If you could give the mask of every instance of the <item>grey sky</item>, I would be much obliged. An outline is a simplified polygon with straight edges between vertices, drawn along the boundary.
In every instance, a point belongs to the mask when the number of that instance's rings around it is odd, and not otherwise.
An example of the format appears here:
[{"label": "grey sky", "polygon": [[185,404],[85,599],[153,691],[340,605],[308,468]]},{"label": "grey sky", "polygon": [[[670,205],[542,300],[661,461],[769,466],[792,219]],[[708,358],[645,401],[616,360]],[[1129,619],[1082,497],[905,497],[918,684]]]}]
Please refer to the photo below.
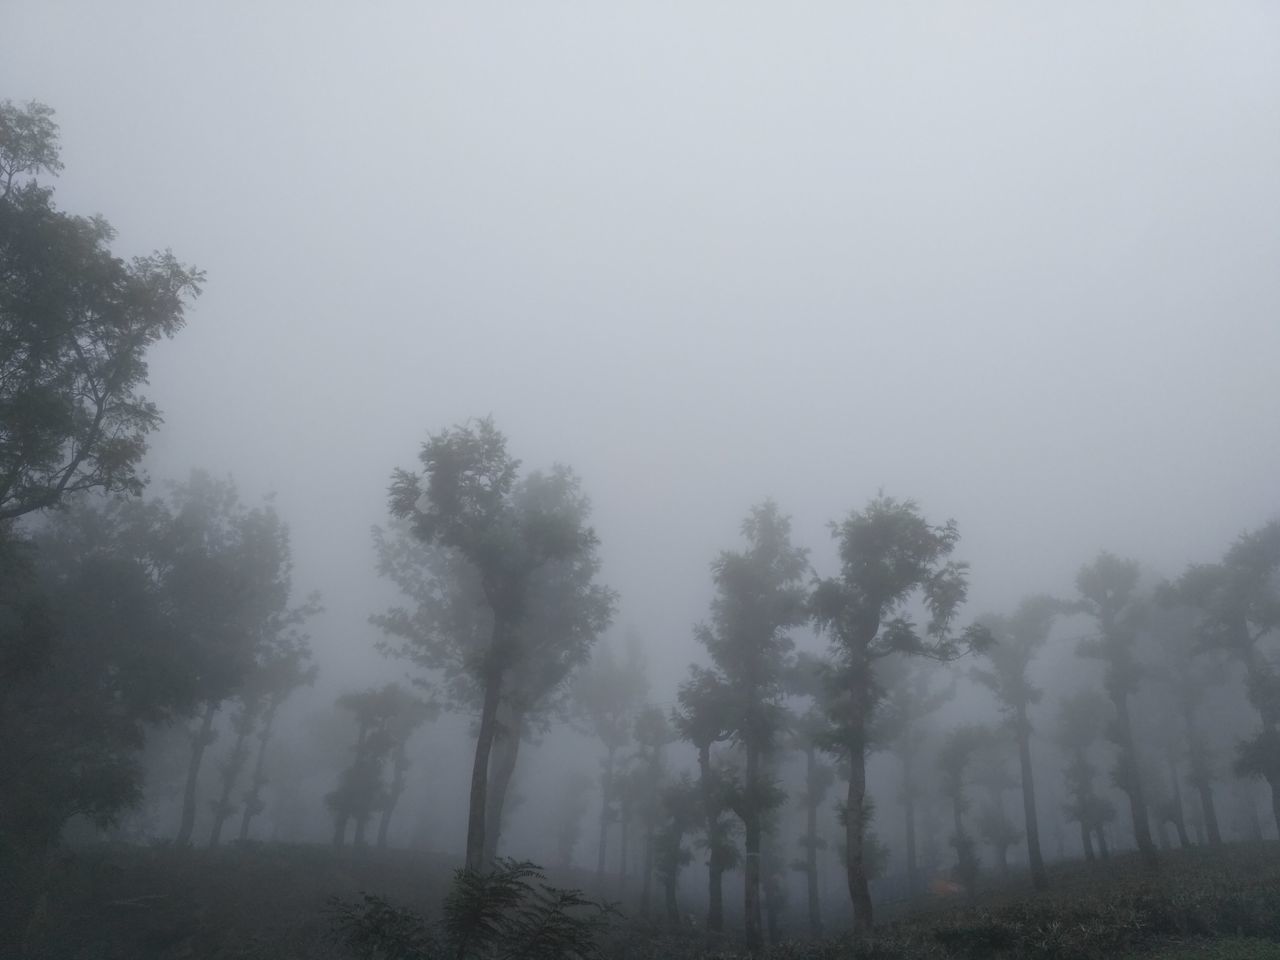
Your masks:
[{"label": "grey sky", "polygon": [[1009,606],[1025,591],[1068,591],[1073,570],[1104,546],[1174,572],[1280,511],[1280,6],[1268,3],[419,3],[7,2],[0,11],[0,97],[43,100],[58,109],[67,168],[57,192],[65,209],[103,213],[118,229],[121,254],[168,246],[209,273],[188,329],[153,354],[151,393],[167,415],[150,460],[153,477],[178,477],[195,465],[234,473],[249,497],[273,489],[294,530],[300,586],[322,588],[332,615],[315,630],[329,666],[338,647],[362,652],[384,590],[372,584],[368,526],[385,518],[385,484],[393,466],[412,466],[425,432],[491,412],[529,466],[571,463],[593,497],[610,581],[659,660],[662,697],[694,651],[689,626],[705,614],[713,552],[734,544],[747,505],[771,494],[791,513],[820,570],[831,564],[824,524],[883,489],[960,523],[976,608]]}]

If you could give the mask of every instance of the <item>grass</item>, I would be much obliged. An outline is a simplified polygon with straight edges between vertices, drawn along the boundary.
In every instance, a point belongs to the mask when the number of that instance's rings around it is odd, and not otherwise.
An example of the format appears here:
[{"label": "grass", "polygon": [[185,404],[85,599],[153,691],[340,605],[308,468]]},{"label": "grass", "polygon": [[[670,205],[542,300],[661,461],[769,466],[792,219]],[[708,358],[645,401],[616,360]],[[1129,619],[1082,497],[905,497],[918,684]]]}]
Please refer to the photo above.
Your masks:
[{"label": "grass", "polygon": [[[435,907],[443,900],[453,863],[446,858],[401,851],[334,851],[326,847],[264,845],[215,851],[105,847],[77,851],[57,863],[39,938],[40,956],[55,960],[189,960],[194,957],[215,960],[347,960],[351,956],[334,941],[330,897],[351,899],[366,891],[411,908]],[[872,937],[856,941],[842,936],[780,944],[768,952],[776,960],[1153,960],[1280,960],[1280,845],[1236,846],[1219,851],[1191,850],[1167,856],[1159,872],[1146,872],[1134,857],[1114,857],[1106,866],[1067,865],[1054,870],[1049,892],[990,892],[971,904],[931,905],[908,917],[879,927]],[[737,956],[738,945],[731,939],[712,941],[696,930],[674,931],[632,920],[615,925],[602,944],[610,960],[704,960]]]}]

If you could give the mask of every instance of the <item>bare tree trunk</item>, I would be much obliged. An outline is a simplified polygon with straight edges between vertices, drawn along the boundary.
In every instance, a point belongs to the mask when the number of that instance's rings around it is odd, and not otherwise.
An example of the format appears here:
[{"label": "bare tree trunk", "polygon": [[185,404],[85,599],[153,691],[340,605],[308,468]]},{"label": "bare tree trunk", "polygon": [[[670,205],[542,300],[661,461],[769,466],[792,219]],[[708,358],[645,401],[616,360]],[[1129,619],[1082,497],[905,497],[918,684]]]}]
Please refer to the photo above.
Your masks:
[{"label": "bare tree trunk", "polygon": [[390,821],[405,786],[405,774],[408,768],[408,761],[406,755],[406,740],[399,740],[396,744],[392,759],[393,773],[386,800],[380,815],[376,844],[379,849],[386,849]]},{"label": "bare tree trunk", "polygon": [[669,924],[675,927],[679,922],[679,912],[676,894],[677,879],[674,874],[663,879],[665,907]]},{"label": "bare tree trunk", "polygon": [[1187,832],[1179,778],[1176,764],[1171,758],[1169,762],[1172,790],[1172,809],[1174,825],[1178,836],[1180,847],[1184,849],[1191,845]]},{"label": "bare tree trunk", "polygon": [[602,777],[602,804],[600,820],[598,854],[596,877],[597,888],[603,881],[606,863],[607,844],[609,817],[612,802],[613,778],[616,748],[610,745],[607,749],[605,765]]},{"label": "bare tree trunk", "polygon": [[470,788],[468,826],[466,842],[465,869],[471,873],[479,873],[484,869],[485,825],[490,755],[496,731],[496,721],[501,689],[502,671],[499,658],[504,645],[505,631],[501,617],[495,612],[495,617],[488,665],[485,672],[483,698],[479,730],[476,745]]},{"label": "bare tree trunk", "polygon": [[857,934],[865,934],[871,930],[873,923],[873,911],[865,862],[866,796],[866,762],[865,733],[866,711],[864,707],[869,698],[865,688],[870,679],[866,676],[853,680],[851,720],[854,725],[849,746],[849,760],[850,772],[846,802],[846,827],[847,883],[853,909],[853,931]]},{"label": "bare tree trunk", "polygon": [[1119,691],[1113,698],[1117,711],[1117,722],[1121,751],[1121,761],[1124,771],[1124,789],[1129,801],[1135,839],[1144,863],[1149,867],[1157,867],[1159,859],[1151,835],[1148,810],[1144,797],[1137,758],[1137,752],[1132,730],[1127,695]]},{"label": "bare tree trunk", "polygon": [[249,727],[241,726],[222,773],[222,790],[214,808],[214,818],[210,834],[209,847],[219,847],[222,830],[226,820],[234,809],[231,803],[231,795],[247,756],[247,743],[250,731]]},{"label": "bare tree trunk", "polygon": [[1200,800],[1204,822],[1208,840],[1210,846],[1221,846],[1222,842],[1212,788],[1207,779],[1198,779],[1196,785]]},{"label": "bare tree trunk", "polygon": [[1102,824],[1096,824],[1095,830],[1102,860],[1109,860],[1109,846],[1106,838],[1106,834]]},{"label": "bare tree trunk", "polygon": [[806,800],[806,812],[805,871],[807,890],[808,919],[811,933],[816,936],[821,934],[822,930],[818,884],[817,849],[817,824],[818,802],[816,794],[817,774],[816,748],[811,742],[805,748],[807,789]]},{"label": "bare tree trunk", "polygon": [[523,717],[513,714],[495,743],[496,755],[491,772],[491,781],[488,802],[485,840],[486,846],[484,858],[486,864],[494,861],[498,855],[506,799],[517,763],[523,729]]},{"label": "bare tree trunk", "polygon": [[761,827],[757,809],[757,797],[759,770],[758,748],[750,741],[746,745],[745,781],[742,816],[745,836],[744,881],[744,908],[746,948],[754,954],[762,945],[762,919],[760,893],[760,855]]},{"label": "bare tree trunk", "polygon": [[265,751],[272,731],[274,719],[278,706],[277,701],[273,699],[265,714],[259,740],[252,781],[249,790],[245,796],[239,832],[239,839],[242,843],[248,839],[251,821],[261,811],[261,788],[266,785],[265,766]]},{"label": "bare tree trunk", "polygon": [[345,837],[347,824],[350,817],[348,813],[344,811],[334,815],[335,825],[332,840],[333,847],[342,847],[345,843]]},{"label": "bare tree trunk", "polygon": [[194,829],[199,772],[205,750],[212,739],[212,723],[218,707],[217,703],[210,701],[205,705],[200,728],[193,739],[191,758],[189,763],[184,792],[182,816],[175,842],[176,846],[186,846],[190,844],[192,834]]},{"label": "bare tree trunk", "polygon": [[1042,890],[1047,888],[1048,884],[1044,863],[1041,851],[1030,748],[1030,727],[1026,715],[1026,709],[1024,705],[1020,710],[1018,733],[1020,772],[1024,813],[1024,822],[1030,870],[1035,888]]},{"label": "bare tree trunk", "polygon": [[646,816],[642,869],[641,896],[641,915],[647,917],[650,909],[651,883],[653,856],[654,832],[652,815]]},{"label": "bare tree trunk", "polygon": [[722,841],[720,836],[719,807],[716,799],[710,762],[710,746],[701,743],[699,750],[700,785],[702,794],[708,850],[708,930],[716,932],[723,930],[723,901],[722,876],[724,868],[719,847]]},{"label": "bare tree trunk", "polygon": [[1080,823],[1082,848],[1084,852],[1084,856],[1087,862],[1093,862],[1095,859],[1095,854],[1091,836],[1091,831],[1087,822],[1083,820]]}]

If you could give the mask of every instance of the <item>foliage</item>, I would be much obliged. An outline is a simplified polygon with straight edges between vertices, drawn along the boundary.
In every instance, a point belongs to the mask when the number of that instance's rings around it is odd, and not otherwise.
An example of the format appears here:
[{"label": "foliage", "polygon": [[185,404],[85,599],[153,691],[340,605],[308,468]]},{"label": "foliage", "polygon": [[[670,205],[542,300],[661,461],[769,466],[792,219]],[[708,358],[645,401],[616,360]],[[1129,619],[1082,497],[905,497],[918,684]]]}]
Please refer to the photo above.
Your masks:
[{"label": "foliage", "polygon": [[356,904],[338,902],[333,905],[334,925],[339,938],[365,960],[417,960],[446,955],[461,960],[589,960],[600,956],[596,939],[614,913],[612,906],[586,899],[577,891],[551,887],[535,864],[501,858],[490,872],[457,870],[439,921],[431,925],[414,915],[391,906],[383,899],[366,895]]},{"label": "foliage", "polygon": [[21,175],[60,171],[56,126],[49,108],[36,102],[20,108],[5,100],[0,105],[0,269],[0,522],[51,507],[72,492],[94,490],[141,493],[145,479],[137,472],[148,434],[162,421],[157,407],[137,392],[147,382],[146,350],[159,339],[171,337],[184,325],[186,306],[198,293],[204,275],[165,252],[124,262],[108,249],[115,233],[105,220],[68,215],[54,207],[51,190]]}]

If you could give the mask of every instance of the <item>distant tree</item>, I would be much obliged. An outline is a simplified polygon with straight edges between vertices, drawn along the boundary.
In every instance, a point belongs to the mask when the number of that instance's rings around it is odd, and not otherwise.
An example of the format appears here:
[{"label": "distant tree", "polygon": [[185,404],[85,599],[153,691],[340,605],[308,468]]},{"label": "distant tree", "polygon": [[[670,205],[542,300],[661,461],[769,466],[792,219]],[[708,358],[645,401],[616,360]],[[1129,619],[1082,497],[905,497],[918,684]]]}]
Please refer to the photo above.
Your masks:
[{"label": "distant tree", "polygon": [[519,480],[519,462],[507,452],[506,439],[487,418],[430,436],[420,452],[424,475],[396,470],[391,486],[390,501],[392,515],[409,521],[417,537],[457,552],[473,566],[492,619],[488,644],[466,665],[480,695],[480,718],[471,781],[465,868],[479,872],[484,858],[490,755],[498,730],[498,714],[506,678],[521,661],[520,628],[527,614],[531,581],[540,568],[553,561],[568,562],[594,549],[598,539],[585,520],[579,499],[565,494],[578,488],[568,468],[558,467],[551,474],[533,473]]},{"label": "distant tree", "polygon": [[897,754],[901,767],[899,799],[902,804],[905,827],[905,856],[909,891],[913,896],[922,892],[917,837],[917,808],[924,801],[920,765],[927,733],[926,719],[955,695],[955,682],[941,687],[934,687],[935,672],[927,668],[917,657],[894,656],[881,661],[879,679],[884,693],[872,730],[871,741],[886,746]]},{"label": "distant tree", "polygon": [[973,785],[986,794],[979,805],[976,825],[978,836],[991,848],[1002,879],[1008,880],[1010,873],[1008,858],[1009,850],[1023,841],[1027,835],[1017,827],[1005,808],[1004,797],[1007,791],[1021,787],[1019,781],[1012,776],[1008,768],[1007,741],[998,731],[989,730],[986,738],[975,752],[971,765],[971,778]]},{"label": "distant tree", "polygon": [[[818,582],[811,603],[817,623],[831,638],[843,694],[832,708],[850,770],[846,808],[846,854],[848,886],[854,909],[854,928],[863,933],[871,928],[873,917],[868,883],[866,833],[870,812],[866,782],[866,761],[871,721],[884,693],[876,681],[876,663],[894,652],[943,660],[957,658],[964,646],[951,636],[952,621],[967,592],[967,566],[949,560],[959,536],[953,521],[934,527],[921,516],[915,503],[880,496],[832,528],[841,561],[841,575]],[[909,600],[919,597],[931,617],[923,635],[904,612]],[[986,632],[971,627],[962,638],[968,646],[981,645]]]},{"label": "distant tree", "polygon": [[674,926],[679,923],[680,917],[676,893],[680,872],[692,859],[692,851],[683,843],[686,837],[697,830],[703,816],[700,788],[687,773],[682,773],[679,778],[666,784],[660,793],[658,828],[655,835],[654,850],[654,870],[663,889],[668,922]]},{"label": "distant tree", "polygon": [[1084,691],[1065,698],[1061,701],[1053,737],[1067,759],[1064,775],[1068,799],[1065,808],[1067,819],[1080,824],[1082,846],[1086,860],[1092,861],[1095,857],[1093,838],[1097,839],[1101,853],[1104,857],[1108,854],[1104,828],[1117,814],[1109,800],[1098,795],[1095,784],[1097,770],[1090,758],[1091,747],[1101,738],[1112,709],[1111,703],[1102,694],[1092,691]]},{"label": "distant tree", "polygon": [[966,790],[970,780],[970,769],[975,756],[990,739],[990,731],[978,725],[963,725],[954,729],[943,741],[938,759],[942,790],[952,807],[954,831],[950,842],[956,853],[955,873],[957,880],[971,897],[975,894],[980,865],[974,840],[966,825],[964,817],[970,806]]},{"label": "distant tree", "polygon": [[1265,644],[1280,635],[1280,519],[1239,537],[1217,564],[1191,567],[1176,584],[1177,597],[1197,610],[1201,643],[1207,648],[1224,651],[1244,665],[1247,695],[1260,720],[1260,730],[1251,738],[1239,743],[1236,772],[1265,780],[1270,788],[1274,821],[1280,831],[1280,672],[1276,665],[1274,649]]},{"label": "distant tree", "polygon": [[744,879],[746,942],[751,951],[762,945],[761,878],[761,845],[765,816],[782,798],[762,768],[765,759],[775,748],[785,720],[784,699],[787,660],[794,645],[786,632],[807,619],[804,577],[809,569],[807,551],[790,543],[790,522],[770,500],[752,508],[741,526],[748,545],[744,552],[722,551],[712,566],[716,590],[709,624],[698,627],[697,636],[710,655],[728,701],[728,734],[744,754],[744,771],[734,810],[743,822],[745,844]]},{"label": "distant tree", "polygon": [[1024,598],[1011,616],[988,616],[982,621],[993,637],[990,647],[985,651],[987,666],[975,667],[973,677],[994,693],[1017,746],[1028,858],[1033,881],[1037,889],[1046,889],[1047,879],[1040,844],[1030,745],[1032,726],[1029,714],[1031,706],[1040,701],[1043,691],[1034,685],[1029,676],[1030,664],[1047,641],[1054,619],[1065,610],[1064,603],[1044,595]]},{"label": "distant tree", "polygon": [[588,807],[588,799],[594,779],[580,770],[575,770],[563,778],[556,807],[556,830],[557,864],[563,871],[573,867],[574,853],[580,839]]},{"label": "distant tree", "polygon": [[621,662],[608,644],[599,644],[590,660],[578,675],[573,687],[574,709],[583,732],[600,740],[606,752],[601,765],[601,808],[597,854],[596,882],[602,884],[605,870],[609,824],[616,819],[615,793],[618,756],[631,742],[635,717],[649,689],[637,638],[632,636],[627,646],[627,659]]},{"label": "distant tree", "polygon": [[792,864],[793,869],[804,873],[806,884],[807,913],[810,931],[815,936],[821,934],[822,926],[818,880],[818,852],[826,847],[826,841],[818,834],[818,813],[835,782],[834,770],[820,755],[830,745],[833,733],[827,713],[833,680],[830,665],[817,657],[802,653],[797,656],[788,670],[786,686],[789,694],[807,700],[807,708],[796,714],[791,724],[791,741],[804,758],[804,788],[800,798],[804,806],[806,830],[798,842],[804,856]]},{"label": "distant tree", "polygon": [[37,101],[21,106],[0,100],[0,318],[0,522],[51,507],[67,495],[86,490],[140,494],[145,483],[137,468],[146,448],[146,436],[162,422],[158,408],[136,392],[147,382],[146,350],[159,339],[171,337],[184,325],[186,306],[198,295],[203,274],[166,252],[125,261],[114,256],[109,247],[115,233],[102,217],[78,217],[57,210],[50,190],[33,179],[41,172],[56,174],[61,168],[54,111]]},{"label": "distant tree", "polygon": [[655,840],[662,812],[661,807],[662,789],[667,775],[663,759],[665,747],[676,738],[661,708],[650,705],[641,710],[636,718],[634,734],[636,749],[633,799],[637,802],[643,827],[640,912],[643,917],[649,915],[651,880],[654,868]]},{"label": "distant tree", "polygon": [[189,845],[194,827],[199,776],[205,751],[214,738],[214,720],[223,703],[238,694],[280,639],[319,608],[314,594],[297,607],[291,607],[292,565],[288,529],[270,504],[250,510],[241,505],[234,483],[195,470],[186,483],[172,485],[168,499],[152,503],[163,532],[162,544],[152,558],[176,630],[185,636],[189,672],[197,685],[200,706],[184,793],[181,822],[175,843]]},{"label": "distant tree", "polygon": [[132,505],[112,501],[75,503],[46,517],[31,540],[19,539],[9,525],[0,524],[0,781],[0,956],[19,956],[31,911],[45,886],[47,857],[72,817],[84,817],[105,829],[141,798],[143,746],[148,728],[165,726],[191,709],[195,698],[183,635],[176,633],[148,561],[151,529],[140,522]]},{"label": "distant tree", "polygon": [[712,756],[712,747],[729,739],[732,731],[734,703],[727,685],[716,672],[694,665],[689,679],[679,688],[677,709],[673,712],[673,722],[682,739],[694,745],[698,756],[698,785],[702,808],[703,845],[708,853],[708,929],[715,932],[723,930],[723,873],[738,864],[738,852],[729,815],[733,788],[731,775]]},{"label": "distant tree", "polygon": [[1137,691],[1143,672],[1135,654],[1138,632],[1146,606],[1138,591],[1140,568],[1135,561],[1123,559],[1104,551],[1094,562],[1082,568],[1077,575],[1078,607],[1095,619],[1098,627],[1097,635],[1080,643],[1080,655],[1101,659],[1105,668],[1105,688],[1114,708],[1114,719],[1110,734],[1119,751],[1115,780],[1129,800],[1135,840],[1144,861],[1148,866],[1156,866],[1158,858],[1151,834],[1137,745],[1134,735],[1129,698]]}]

